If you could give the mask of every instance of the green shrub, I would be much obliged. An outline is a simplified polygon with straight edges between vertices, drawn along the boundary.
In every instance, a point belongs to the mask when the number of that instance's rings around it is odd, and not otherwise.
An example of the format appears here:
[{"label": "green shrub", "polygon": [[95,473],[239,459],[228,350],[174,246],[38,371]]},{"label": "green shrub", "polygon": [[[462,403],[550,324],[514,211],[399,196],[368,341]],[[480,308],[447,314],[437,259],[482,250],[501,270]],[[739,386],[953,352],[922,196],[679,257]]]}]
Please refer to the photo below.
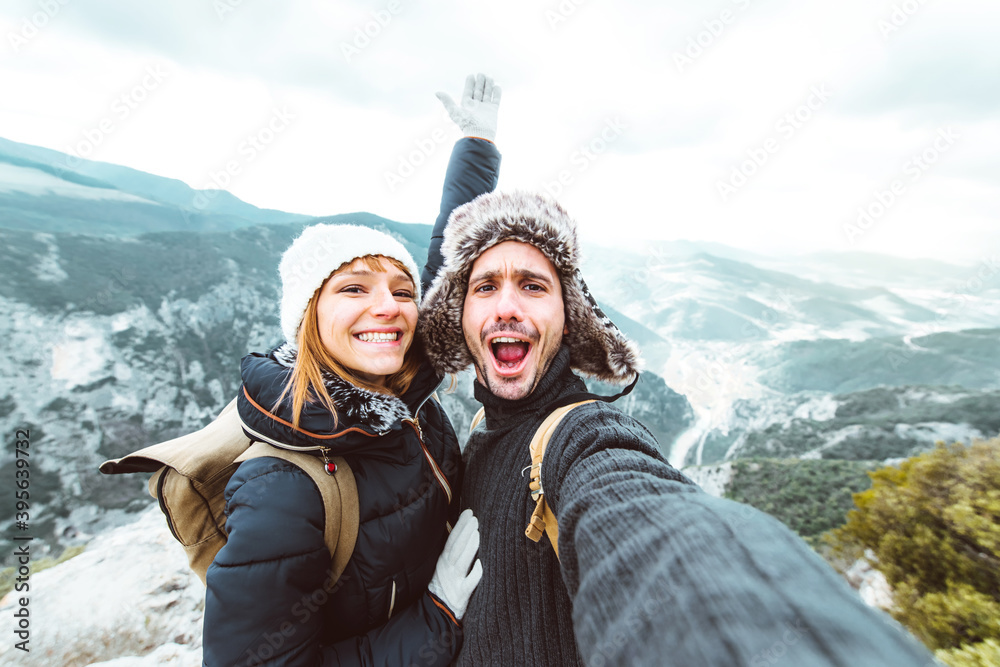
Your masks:
[{"label": "green shrub", "polygon": [[957,649],[944,649],[936,651],[936,657],[950,667],[995,667],[1000,664],[1000,643],[992,639],[975,644],[969,644]]},{"label": "green shrub", "polygon": [[837,551],[857,552],[860,548],[874,551],[879,567],[894,590],[894,616],[932,649],[952,649],[1000,639],[1000,438],[967,447],[961,444],[940,445],[934,450],[903,462],[899,468],[889,467],[870,473],[873,488],[854,495],[855,510],[850,511],[846,525],[831,532],[825,539]]}]

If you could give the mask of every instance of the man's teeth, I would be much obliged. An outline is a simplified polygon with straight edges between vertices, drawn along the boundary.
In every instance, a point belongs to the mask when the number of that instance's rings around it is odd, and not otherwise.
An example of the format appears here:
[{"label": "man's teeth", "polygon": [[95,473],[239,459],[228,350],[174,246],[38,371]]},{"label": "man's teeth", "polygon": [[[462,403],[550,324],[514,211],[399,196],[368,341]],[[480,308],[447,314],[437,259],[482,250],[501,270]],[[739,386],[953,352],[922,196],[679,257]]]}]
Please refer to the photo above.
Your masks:
[{"label": "man's teeth", "polygon": [[358,339],[364,342],[384,342],[395,341],[398,337],[398,333],[395,332],[391,333],[386,333],[367,332],[356,335]]},{"label": "man's teeth", "polygon": [[490,342],[495,343],[522,343],[526,341],[523,341],[515,338],[507,337],[497,337]]}]

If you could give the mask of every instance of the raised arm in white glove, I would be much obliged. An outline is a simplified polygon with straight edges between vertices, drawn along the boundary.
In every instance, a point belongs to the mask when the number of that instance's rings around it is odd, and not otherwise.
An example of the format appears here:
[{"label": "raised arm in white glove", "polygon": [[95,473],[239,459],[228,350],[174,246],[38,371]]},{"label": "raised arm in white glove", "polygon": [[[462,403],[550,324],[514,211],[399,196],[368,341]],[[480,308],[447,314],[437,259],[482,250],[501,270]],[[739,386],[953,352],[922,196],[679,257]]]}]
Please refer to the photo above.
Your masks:
[{"label": "raised arm in white glove", "polygon": [[493,84],[493,79],[482,74],[469,75],[466,80],[460,106],[446,93],[439,91],[436,95],[444,105],[450,117],[459,127],[466,136],[481,138],[494,142],[497,129],[497,114],[502,92],[501,87]]},{"label": "raised arm in white glove", "polygon": [[482,565],[478,558],[473,561],[479,548],[480,539],[477,519],[470,509],[466,509],[461,514],[449,536],[445,546],[438,560],[435,572],[427,589],[445,604],[459,621],[464,615],[468,602],[482,576]]}]

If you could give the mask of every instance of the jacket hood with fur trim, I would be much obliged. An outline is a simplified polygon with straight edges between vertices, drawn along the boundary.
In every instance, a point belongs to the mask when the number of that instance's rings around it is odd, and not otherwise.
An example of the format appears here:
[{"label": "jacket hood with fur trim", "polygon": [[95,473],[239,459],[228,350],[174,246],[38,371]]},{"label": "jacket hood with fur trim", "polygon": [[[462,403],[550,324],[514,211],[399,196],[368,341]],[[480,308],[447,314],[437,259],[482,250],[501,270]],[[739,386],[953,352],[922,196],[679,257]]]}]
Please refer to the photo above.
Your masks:
[{"label": "jacket hood with fur trim", "polygon": [[620,384],[630,381],[641,369],[641,359],[637,346],[623,334],[603,312],[591,295],[579,271],[580,257],[575,223],[555,201],[545,195],[523,192],[493,192],[482,195],[453,211],[445,231],[442,247],[443,265],[422,302],[418,330],[431,363],[439,373],[454,373],[466,369],[473,361],[464,340],[461,322],[470,271],[475,260],[490,248],[504,241],[517,241],[533,245],[553,263],[561,281],[568,332],[562,342],[570,348],[572,369],[601,380]]}]

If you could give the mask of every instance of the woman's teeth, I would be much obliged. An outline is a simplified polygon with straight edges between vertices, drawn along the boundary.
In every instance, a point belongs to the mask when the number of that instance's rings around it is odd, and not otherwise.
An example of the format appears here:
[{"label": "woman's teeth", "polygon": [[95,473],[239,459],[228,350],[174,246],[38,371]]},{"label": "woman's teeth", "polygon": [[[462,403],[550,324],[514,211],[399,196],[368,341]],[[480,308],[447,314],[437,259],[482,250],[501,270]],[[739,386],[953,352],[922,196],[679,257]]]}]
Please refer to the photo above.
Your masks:
[{"label": "woman's teeth", "polygon": [[364,342],[385,342],[396,341],[398,338],[398,332],[388,333],[383,333],[365,332],[367,333],[356,334],[358,339]]}]

